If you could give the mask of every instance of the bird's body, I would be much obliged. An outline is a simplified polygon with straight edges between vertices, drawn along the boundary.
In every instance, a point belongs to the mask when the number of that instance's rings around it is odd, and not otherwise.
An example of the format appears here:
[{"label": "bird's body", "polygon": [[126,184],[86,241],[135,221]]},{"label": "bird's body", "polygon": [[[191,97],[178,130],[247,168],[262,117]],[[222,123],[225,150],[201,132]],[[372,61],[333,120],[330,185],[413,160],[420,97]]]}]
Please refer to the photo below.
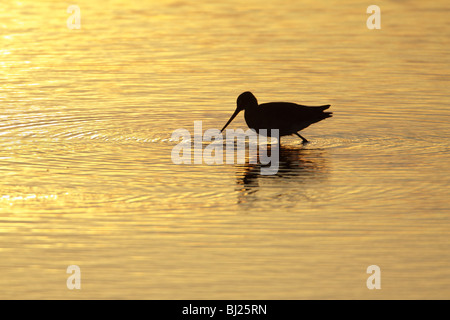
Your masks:
[{"label": "bird's body", "polygon": [[322,112],[331,106],[328,105],[316,107],[311,107],[300,105],[294,103],[278,102],[260,104],[256,107],[246,108],[244,116],[248,127],[258,131],[261,129],[279,129],[279,135],[282,136],[294,134],[304,129],[310,125],[331,116],[331,114]]},{"label": "bird's body", "polygon": [[259,104],[253,94],[249,92],[244,92],[238,97],[237,104],[237,108],[235,112],[222,130],[222,132],[240,111],[245,110],[244,118],[249,128],[253,129],[259,133],[261,129],[267,129],[267,133],[270,134],[270,129],[279,129],[279,137],[283,136],[295,134],[302,138],[303,143],[308,141],[297,133],[314,123],[315,123],[332,116],[332,112],[323,112],[331,106],[327,105],[314,107],[301,105],[295,103],[283,102],[275,102]]}]

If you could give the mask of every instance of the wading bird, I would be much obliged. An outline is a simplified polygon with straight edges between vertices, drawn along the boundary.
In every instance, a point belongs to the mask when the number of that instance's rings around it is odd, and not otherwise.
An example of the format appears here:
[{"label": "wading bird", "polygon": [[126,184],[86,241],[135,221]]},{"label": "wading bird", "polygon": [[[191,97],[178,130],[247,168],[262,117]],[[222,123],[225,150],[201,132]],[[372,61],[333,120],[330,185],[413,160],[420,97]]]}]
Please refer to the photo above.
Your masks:
[{"label": "wading bird", "polygon": [[301,105],[295,103],[281,102],[275,102],[259,104],[255,96],[250,92],[244,92],[237,98],[237,108],[231,117],[222,129],[221,132],[226,128],[239,113],[240,111],[245,110],[244,117],[248,127],[254,130],[258,133],[262,129],[267,129],[267,133],[271,129],[279,129],[279,137],[294,134],[301,138],[304,144],[309,142],[297,132],[306,128],[312,124],[332,116],[332,112],[323,112],[331,106],[329,105],[317,106],[313,107]]}]

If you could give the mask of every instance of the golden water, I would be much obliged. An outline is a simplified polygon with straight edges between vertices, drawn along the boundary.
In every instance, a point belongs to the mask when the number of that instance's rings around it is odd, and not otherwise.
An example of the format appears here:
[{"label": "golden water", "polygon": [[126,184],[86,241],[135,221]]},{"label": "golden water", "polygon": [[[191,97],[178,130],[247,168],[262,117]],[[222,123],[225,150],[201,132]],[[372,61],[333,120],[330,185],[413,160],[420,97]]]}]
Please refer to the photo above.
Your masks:
[{"label": "golden water", "polygon": [[[4,0],[0,5],[0,174],[0,298],[118,298],[165,299],[450,298],[449,141],[450,100],[449,95],[449,1],[381,1],[381,30],[368,30],[366,5],[353,1],[279,1],[233,0],[214,4],[209,1],[76,1],[81,10],[81,30],[67,28],[67,4],[59,1]],[[302,134],[312,142],[303,148],[298,137],[282,138],[280,173],[274,176],[260,176],[258,165],[173,165],[171,133],[180,127],[193,131],[193,121],[203,120],[203,129],[221,128],[234,110],[237,95],[250,89],[261,102],[289,101],[312,105],[331,104],[334,117],[308,128]],[[81,290],[67,290],[67,266],[74,264],[81,268]],[[381,290],[369,290],[366,285],[368,265],[381,267]],[[241,114],[230,127],[246,127]]]}]

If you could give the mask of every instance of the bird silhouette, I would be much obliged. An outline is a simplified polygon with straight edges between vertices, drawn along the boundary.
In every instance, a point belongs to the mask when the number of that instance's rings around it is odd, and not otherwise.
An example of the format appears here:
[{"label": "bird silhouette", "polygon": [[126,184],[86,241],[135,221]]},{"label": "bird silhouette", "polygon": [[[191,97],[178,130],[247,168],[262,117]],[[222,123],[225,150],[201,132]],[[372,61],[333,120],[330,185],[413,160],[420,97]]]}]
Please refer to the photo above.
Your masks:
[{"label": "bird silhouette", "polygon": [[303,143],[308,143],[308,140],[301,136],[298,132],[317,122],[327,118],[332,117],[332,112],[325,112],[331,105],[313,106],[306,106],[288,102],[274,102],[259,104],[256,98],[252,93],[247,91],[239,95],[237,99],[237,106],[236,110],[222,129],[221,132],[226,128],[239,113],[240,111],[245,110],[244,117],[248,127],[259,133],[261,129],[267,129],[267,133],[271,129],[279,129],[279,137],[294,134],[301,138]]}]

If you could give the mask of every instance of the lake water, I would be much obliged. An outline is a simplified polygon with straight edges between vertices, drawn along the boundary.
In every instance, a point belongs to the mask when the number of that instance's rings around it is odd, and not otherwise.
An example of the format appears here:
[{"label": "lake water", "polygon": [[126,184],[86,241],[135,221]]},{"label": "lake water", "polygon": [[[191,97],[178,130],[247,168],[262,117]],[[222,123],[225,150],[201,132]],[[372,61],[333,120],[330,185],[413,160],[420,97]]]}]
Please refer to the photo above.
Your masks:
[{"label": "lake water", "polygon": [[[377,1],[381,11],[381,30],[367,29],[367,5],[352,1],[233,0],[222,2],[173,0],[143,1],[77,1],[81,14],[81,30],[67,28],[68,4],[57,1],[5,0],[0,6],[0,175],[0,298],[114,299],[385,299],[450,298],[450,165],[450,99],[449,92],[450,34],[448,1]],[[172,132],[181,127],[193,132],[194,121],[203,121],[203,130],[222,127],[236,107],[236,96],[249,89],[261,102],[288,101],[311,105],[330,104],[335,115],[301,132],[311,142],[303,147],[298,137],[283,137],[279,170],[277,175],[261,176],[259,164],[176,165],[171,161]],[[81,270],[81,290],[69,290],[66,285],[68,265],[78,265]],[[369,265],[380,266],[381,290],[369,290],[366,285]],[[229,128],[247,128],[242,113]]]}]

